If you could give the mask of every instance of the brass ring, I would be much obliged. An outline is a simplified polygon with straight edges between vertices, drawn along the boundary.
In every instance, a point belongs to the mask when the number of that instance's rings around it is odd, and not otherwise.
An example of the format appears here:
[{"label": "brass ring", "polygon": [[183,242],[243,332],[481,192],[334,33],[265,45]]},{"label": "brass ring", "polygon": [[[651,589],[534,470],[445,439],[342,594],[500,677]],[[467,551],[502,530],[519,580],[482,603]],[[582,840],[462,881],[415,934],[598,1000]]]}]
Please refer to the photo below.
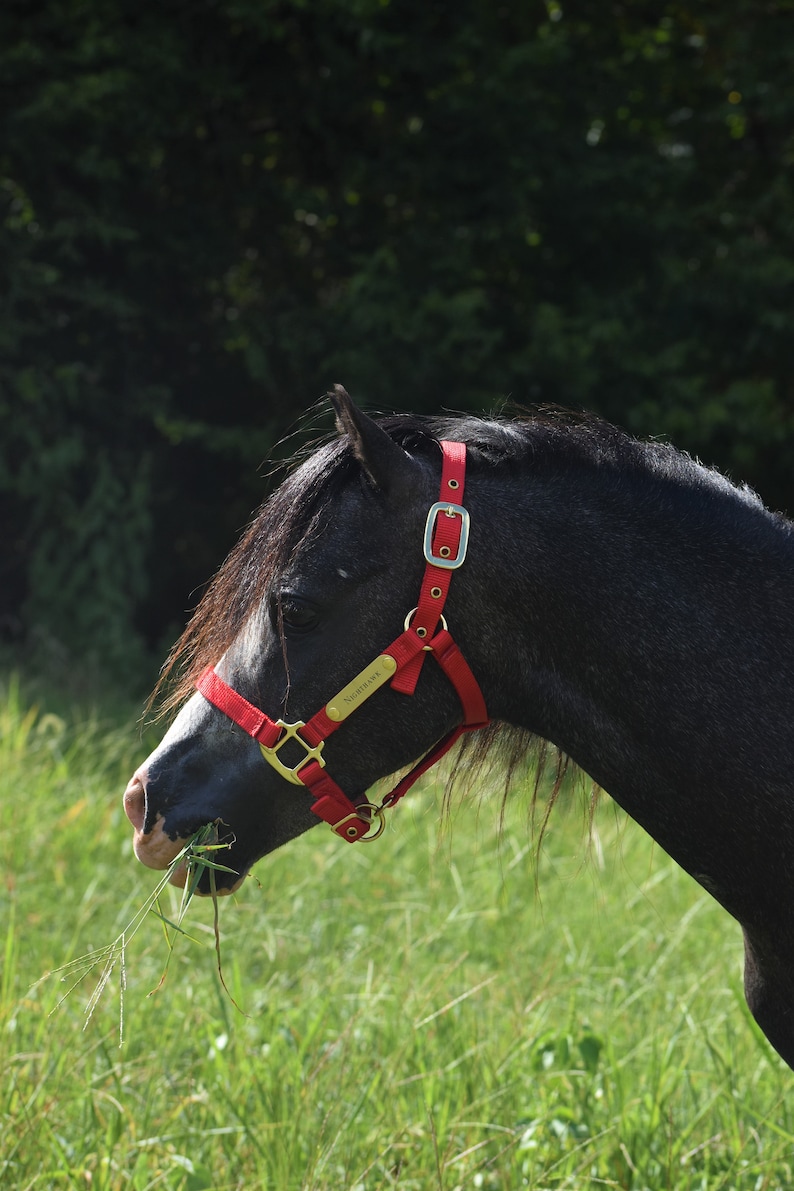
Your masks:
[{"label": "brass ring", "polygon": [[[407,615],[404,622],[404,630],[407,630],[410,626],[410,622],[417,610],[415,606]],[[446,620],[443,614],[439,614],[439,618],[443,630],[447,632],[448,626]]]},{"label": "brass ring", "polygon": [[357,842],[372,842],[377,839],[381,835],[385,828],[384,808],[368,802],[356,805],[356,813],[363,818],[367,815],[361,815],[361,812],[369,812],[370,826],[377,819],[377,828],[373,833],[360,836]]}]

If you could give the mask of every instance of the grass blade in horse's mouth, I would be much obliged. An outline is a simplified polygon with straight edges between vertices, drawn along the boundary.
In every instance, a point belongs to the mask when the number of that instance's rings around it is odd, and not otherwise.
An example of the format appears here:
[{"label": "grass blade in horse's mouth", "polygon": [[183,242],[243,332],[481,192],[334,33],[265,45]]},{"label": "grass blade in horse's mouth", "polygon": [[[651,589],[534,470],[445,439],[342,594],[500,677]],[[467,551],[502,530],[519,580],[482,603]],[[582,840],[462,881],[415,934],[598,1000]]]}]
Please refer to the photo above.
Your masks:
[{"label": "grass blade in horse's mouth", "polygon": [[[124,991],[126,984],[126,948],[151,913],[163,923],[168,949],[168,954],[161,978],[153,992],[157,991],[165,981],[175,943],[168,933],[168,928],[201,946],[200,941],[184,929],[183,922],[190,902],[204,873],[209,873],[210,893],[216,903],[215,947],[220,967],[219,942],[217,928],[217,893],[215,889],[214,872],[219,871],[237,875],[236,871],[211,858],[216,852],[228,848],[232,841],[221,842],[219,835],[220,819],[206,824],[193,833],[162,875],[154,889],[113,942],[84,954],[42,975],[33,988],[52,976],[58,976],[62,982],[70,982],[68,988],[58,1000],[52,1013],[59,1008],[69,995],[94,971],[99,969],[98,981],[86,1004],[84,1030],[88,1026],[98,1003],[117,965],[120,973],[119,992],[120,999],[119,1044],[124,1042]],[[177,883],[182,885],[182,895],[175,921],[165,915],[160,908],[160,897],[180,869],[185,870],[185,881]]]}]

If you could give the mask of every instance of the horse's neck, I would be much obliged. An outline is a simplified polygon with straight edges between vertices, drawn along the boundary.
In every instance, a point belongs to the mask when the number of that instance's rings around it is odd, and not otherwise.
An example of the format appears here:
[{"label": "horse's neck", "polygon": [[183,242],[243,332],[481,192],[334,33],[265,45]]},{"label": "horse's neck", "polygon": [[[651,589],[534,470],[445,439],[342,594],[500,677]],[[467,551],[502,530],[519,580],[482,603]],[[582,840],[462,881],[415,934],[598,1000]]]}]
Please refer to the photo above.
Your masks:
[{"label": "horse's neck", "polygon": [[736,912],[722,886],[746,847],[763,850],[764,842],[756,837],[760,809],[794,847],[787,793],[794,771],[794,653],[788,615],[794,604],[794,558],[790,534],[758,509],[718,490],[696,500],[678,499],[665,507],[590,490],[546,499],[538,492],[516,496],[491,538],[491,597],[508,627],[489,669],[494,714],[531,729],[564,749],[673,855]]}]

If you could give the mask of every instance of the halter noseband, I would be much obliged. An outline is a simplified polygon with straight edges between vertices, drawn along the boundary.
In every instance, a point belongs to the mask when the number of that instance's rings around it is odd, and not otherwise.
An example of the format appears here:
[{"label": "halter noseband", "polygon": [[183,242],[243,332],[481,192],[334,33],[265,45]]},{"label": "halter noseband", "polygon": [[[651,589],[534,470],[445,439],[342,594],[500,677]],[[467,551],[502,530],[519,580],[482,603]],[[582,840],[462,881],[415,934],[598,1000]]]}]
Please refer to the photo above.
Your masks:
[{"label": "halter noseband", "polygon": [[[351,842],[376,839],[384,828],[384,811],[400,800],[416,780],[441,758],[463,733],[484,727],[489,721],[481,689],[446,626],[442,613],[453,573],[465,561],[469,530],[469,515],[462,503],[465,478],[466,448],[463,443],[440,441],[443,460],[439,501],[428,511],[423,546],[426,565],[417,607],[407,615],[403,633],[308,721],[273,720],[231,688],[208,666],[195,683],[200,693],[258,742],[264,758],[289,782],[306,787],[315,799],[311,810],[329,824],[338,837]],[[389,680],[394,690],[412,696],[425,658],[430,653],[456,689],[462,706],[463,722],[437,743],[378,805],[365,801],[355,805],[326,772],[322,752],[325,740],[373,693]],[[290,739],[303,748],[304,755],[295,767],[286,766],[278,753]]]}]

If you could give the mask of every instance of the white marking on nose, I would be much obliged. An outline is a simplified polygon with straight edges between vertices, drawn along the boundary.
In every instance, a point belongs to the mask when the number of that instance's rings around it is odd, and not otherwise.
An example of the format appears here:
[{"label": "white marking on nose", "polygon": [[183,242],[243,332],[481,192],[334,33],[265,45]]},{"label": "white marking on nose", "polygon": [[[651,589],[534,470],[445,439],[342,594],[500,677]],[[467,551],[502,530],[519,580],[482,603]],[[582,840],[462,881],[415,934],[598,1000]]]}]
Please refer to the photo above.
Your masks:
[{"label": "white marking on nose", "polygon": [[133,777],[125,794],[125,811],[136,829],[141,830],[143,826],[142,816],[144,812],[146,785],[149,771],[157,765],[161,756],[174,743],[186,737],[200,734],[209,717],[209,705],[197,691],[183,707],[162,739]]}]

